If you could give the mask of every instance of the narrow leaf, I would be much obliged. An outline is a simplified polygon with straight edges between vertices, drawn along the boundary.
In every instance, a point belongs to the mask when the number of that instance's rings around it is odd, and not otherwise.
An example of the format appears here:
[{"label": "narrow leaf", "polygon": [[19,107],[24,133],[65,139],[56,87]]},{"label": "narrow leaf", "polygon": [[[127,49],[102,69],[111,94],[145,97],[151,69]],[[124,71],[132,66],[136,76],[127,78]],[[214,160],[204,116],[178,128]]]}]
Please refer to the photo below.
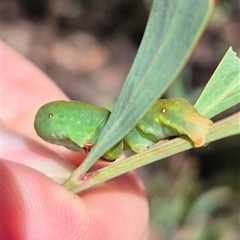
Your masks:
[{"label": "narrow leaf", "polygon": [[220,187],[206,192],[196,200],[192,207],[188,213],[184,221],[186,225],[187,224],[198,221],[200,219],[215,212],[216,212],[216,210],[231,204],[232,198],[232,192],[231,192],[229,187]]},{"label": "narrow leaf", "polygon": [[76,177],[86,172],[94,163],[100,157],[111,147],[123,138],[143,115],[147,110],[163,93],[169,85],[177,76],[185,64],[196,43],[204,29],[212,11],[213,7],[209,5],[208,0],[195,1],[189,0],[154,0],[148,24],[142,42],[135,60],[115,105],[112,113],[105,127],[99,137],[99,140],[86,159],[78,169],[74,173]]},{"label": "narrow leaf", "polygon": [[199,112],[205,116],[210,118],[227,109],[235,105],[240,102],[240,59],[236,55],[236,53],[230,47],[229,49],[218,66],[202,93],[195,105]]},{"label": "narrow leaf", "polygon": [[[108,166],[96,171],[89,173],[85,174],[83,180],[76,180],[76,177],[72,176],[63,184],[66,188],[76,193],[84,190],[96,184],[98,184],[130,171],[151,163],[165,158],[177,153],[190,149],[193,147],[191,143],[188,139],[181,138],[177,138],[166,142],[158,144],[146,151],[142,153],[138,154],[126,159],[116,162]],[[240,112],[233,115],[215,123],[210,127],[208,133],[206,137],[206,142],[209,143],[216,140],[239,134],[240,132]]]}]

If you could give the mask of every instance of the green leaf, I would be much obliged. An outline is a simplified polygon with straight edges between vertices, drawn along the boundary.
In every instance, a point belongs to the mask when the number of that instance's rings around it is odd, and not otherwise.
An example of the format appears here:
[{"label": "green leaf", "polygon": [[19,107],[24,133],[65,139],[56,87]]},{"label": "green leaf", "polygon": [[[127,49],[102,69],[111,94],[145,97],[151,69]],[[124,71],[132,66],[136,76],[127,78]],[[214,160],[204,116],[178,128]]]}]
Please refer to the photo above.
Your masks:
[{"label": "green leaf", "polygon": [[[238,71],[232,71],[236,68],[229,70],[229,60],[235,68],[239,63],[239,59],[237,59],[235,53],[230,49],[225,55],[214,74],[214,75],[209,81],[200,97],[201,101],[197,101],[197,106],[203,114],[207,114],[211,117],[218,113],[234,105],[239,102],[239,92],[232,88],[232,84],[238,89],[239,85],[239,75]],[[77,192],[85,189],[96,184],[120,175],[129,171],[175,154],[192,148],[192,143],[181,138],[177,138],[166,143],[161,144],[161,142],[148,150],[142,153],[113,164],[110,166],[98,171],[96,171],[88,175],[90,180],[83,183],[78,182],[74,176],[73,176],[64,184],[67,188]],[[229,136],[235,135],[240,133],[240,112],[213,124],[210,128],[206,137],[206,142],[209,142]],[[213,93],[217,102],[215,105],[210,93],[209,88]],[[216,77],[219,73],[221,76],[225,76],[222,81],[218,81]],[[215,93],[215,91],[222,96],[225,92],[225,98],[220,97]],[[212,107],[208,112],[207,107],[210,104]],[[216,112],[216,105],[219,109]],[[218,89],[224,90],[219,92]],[[222,74],[226,72],[229,74]],[[225,82],[224,79],[228,79]]]},{"label": "green leaf", "polygon": [[189,212],[186,217],[184,221],[187,223],[196,222],[203,218],[203,216],[206,216],[212,214],[218,209],[230,204],[233,199],[233,194],[228,187],[220,187],[222,188],[217,188],[209,191],[205,193],[197,199]]},{"label": "green leaf", "polygon": [[149,19],[142,42],[134,62],[125,82],[122,90],[113,109],[112,113],[105,127],[99,137],[99,141],[79,168],[73,173],[76,178],[87,171],[94,163],[98,159],[109,149],[126,135],[134,125],[144,114],[147,110],[164,92],[169,85],[178,75],[184,66],[206,25],[213,8],[207,0],[196,1],[188,0],[154,0]]},{"label": "green leaf", "polygon": [[229,49],[215,71],[205,88],[195,105],[199,112],[205,116],[210,118],[227,109],[235,105],[240,102],[240,59],[236,55],[236,53],[230,47]]},{"label": "green leaf", "polygon": [[[100,183],[121,175],[127,172],[151,163],[165,158],[175,154],[192,148],[193,147],[191,143],[188,139],[181,138],[177,138],[172,140],[157,144],[153,147],[143,153],[137,154],[131,157],[114,163],[108,166],[96,171],[89,173],[85,174],[81,180],[75,176],[71,175],[69,179],[63,184],[66,188],[76,193],[82,191]],[[219,139],[235,135],[240,134],[240,113],[236,113],[222,120],[217,122],[210,126],[208,133],[206,137],[206,144]]]}]

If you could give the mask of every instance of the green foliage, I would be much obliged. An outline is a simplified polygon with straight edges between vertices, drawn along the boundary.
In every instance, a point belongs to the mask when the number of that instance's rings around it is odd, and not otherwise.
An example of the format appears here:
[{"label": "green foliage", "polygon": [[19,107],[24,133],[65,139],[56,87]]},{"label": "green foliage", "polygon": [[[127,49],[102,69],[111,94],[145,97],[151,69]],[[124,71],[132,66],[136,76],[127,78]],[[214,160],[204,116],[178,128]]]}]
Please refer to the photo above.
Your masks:
[{"label": "green foliage", "polygon": [[147,110],[164,92],[167,88],[176,78],[184,66],[198,40],[202,33],[213,10],[213,6],[210,6],[208,0],[199,1],[183,0],[175,0],[170,2],[167,0],[155,0],[152,5],[149,20],[139,50],[119,96],[108,121],[99,137],[99,140],[81,166],[75,175],[83,174],[112,146],[122,139],[143,115]]},{"label": "green foliage", "polygon": [[240,62],[238,57],[237,59],[236,53],[230,48],[225,55],[223,59],[209,81],[201,95],[195,105],[199,112],[205,116],[210,118],[227,109],[239,103],[240,97],[240,70],[239,72]]},{"label": "green foliage", "polygon": [[[116,162],[111,165],[90,173],[85,174],[83,181],[75,178],[78,176],[75,171],[66,182],[62,183],[66,188],[76,193],[84,190],[89,188],[94,185],[108,180],[132,170],[136,169],[143,166],[165,158],[175,154],[192,148],[193,146],[189,141],[182,138],[175,138],[174,140],[161,142],[148,150],[141,153],[120,161]],[[207,143],[230,136],[240,134],[240,112],[224,119],[212,125],[209,129],[206,140]]]},{"label": "green foliage", "polygon": [[[166,89],[179,73],[200,36],[210,15],[212,8],[206,0],[204,1],[193,2],[189,0],[171,1],[172,2],[156,0],[153,4],[149,20],[143,40],[131,70],[130,71],[110,118],[102,132],[96,145],[80,167],[76,169],[63,185],[68,189],[74,192],[78,192],[88,188],[94,185],[120,175],[129,171],[180,152],[184,151],[193,147],[191,143],[183,137],[157,144],[148,150],[94,172],[85,174],[95,161],[105,153],[113,144],[118,142],[136,123],[153,103]],[[239,60],[230,48],[217,69],[213,76],[209,81],[202,94],[196,104],[197,109],[206,116],[211,117],[238,103],[239,103],[239,73],[236,69],[239,64]],[[235,114],[214,124],[209,129],[206,139],[207,143],[240,133],[239,118],[239,114]],[[84,181],[81,181],[81,176],[84,176]]]},{"label": "green foliage", "polygon": [[[179,172],[175,172],[168,168],[169,174],[158,173],[146,184],[150,205],[150,218],[151,230],[156,226],[155,235],[159,235],[156,239],[168,239],[205,240],[236,239],[238,222],[236,213],[235,215],[233,211],[237,211],[237,197],[233,190],[228,186],[218,187],[214,189],[204,191],[203,182],[198,180],[198,166],[196,163],[196,159],[187,157],[187,154],[182,154],[185,160],[179,170]],[[162,229],[159,232],[156,230]]]}]

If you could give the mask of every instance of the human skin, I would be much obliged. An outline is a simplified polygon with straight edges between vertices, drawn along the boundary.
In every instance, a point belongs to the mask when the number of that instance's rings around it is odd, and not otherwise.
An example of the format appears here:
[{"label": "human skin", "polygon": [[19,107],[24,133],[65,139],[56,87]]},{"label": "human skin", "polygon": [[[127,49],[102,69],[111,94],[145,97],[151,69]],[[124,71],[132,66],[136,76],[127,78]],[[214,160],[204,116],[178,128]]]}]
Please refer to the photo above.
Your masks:
[{"label": "human skin", "polygon": [[[52,168],[52,159],[60,165],[65,167],[68,175],[70,170],[81,163],[84,157],[84,153],[74,153],[62,147],[51,145],[42,141],[35,133],[33,125],[34,117],[38,108],[46,102],[67,98],[51,80],[22,56],[5,44],[1,43],[2,64],[1,62],[2,82],[1,116],[3,125],[2,137],[3,145],[1,164],[1,215],[1,226],[0,239],[20,240],[65,239],[72,240],[79,239],[84,240],[99,239],[130,240],[147,239],[148,229],[148,207],[144,187],[135,172],[130,172],[107,182],[76,195],[67,190],[47,176],[53,170],[56,175],[58,170]],[[50,152],[49,148],[55,150]]]}]

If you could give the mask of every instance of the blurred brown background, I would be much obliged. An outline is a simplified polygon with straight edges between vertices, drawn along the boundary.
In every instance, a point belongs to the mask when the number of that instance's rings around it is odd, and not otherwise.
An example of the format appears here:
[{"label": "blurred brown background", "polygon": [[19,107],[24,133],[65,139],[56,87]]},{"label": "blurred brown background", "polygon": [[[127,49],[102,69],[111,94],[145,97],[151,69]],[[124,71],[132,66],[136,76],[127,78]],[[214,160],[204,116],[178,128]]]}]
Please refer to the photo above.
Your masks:
[{"label": "blurred brown background", "polygon": [[[115,100],[119,92],[133,60],[142,37],[148,17],[150,5],[150,1],[136,0],[70,0],[44,0],[2,0],[2,39],[26,56],[49,76],[73,99],[77,99],[105,106],[111,106]],[[206,83],[229,46],[233,46],[234,50],[239,52],[238,37],[238,20],[237,4],[232,1],[220,1],[218,6],[202,38],[189,62],[189,68],[191,72],[189,84],[196,86]]]}]

